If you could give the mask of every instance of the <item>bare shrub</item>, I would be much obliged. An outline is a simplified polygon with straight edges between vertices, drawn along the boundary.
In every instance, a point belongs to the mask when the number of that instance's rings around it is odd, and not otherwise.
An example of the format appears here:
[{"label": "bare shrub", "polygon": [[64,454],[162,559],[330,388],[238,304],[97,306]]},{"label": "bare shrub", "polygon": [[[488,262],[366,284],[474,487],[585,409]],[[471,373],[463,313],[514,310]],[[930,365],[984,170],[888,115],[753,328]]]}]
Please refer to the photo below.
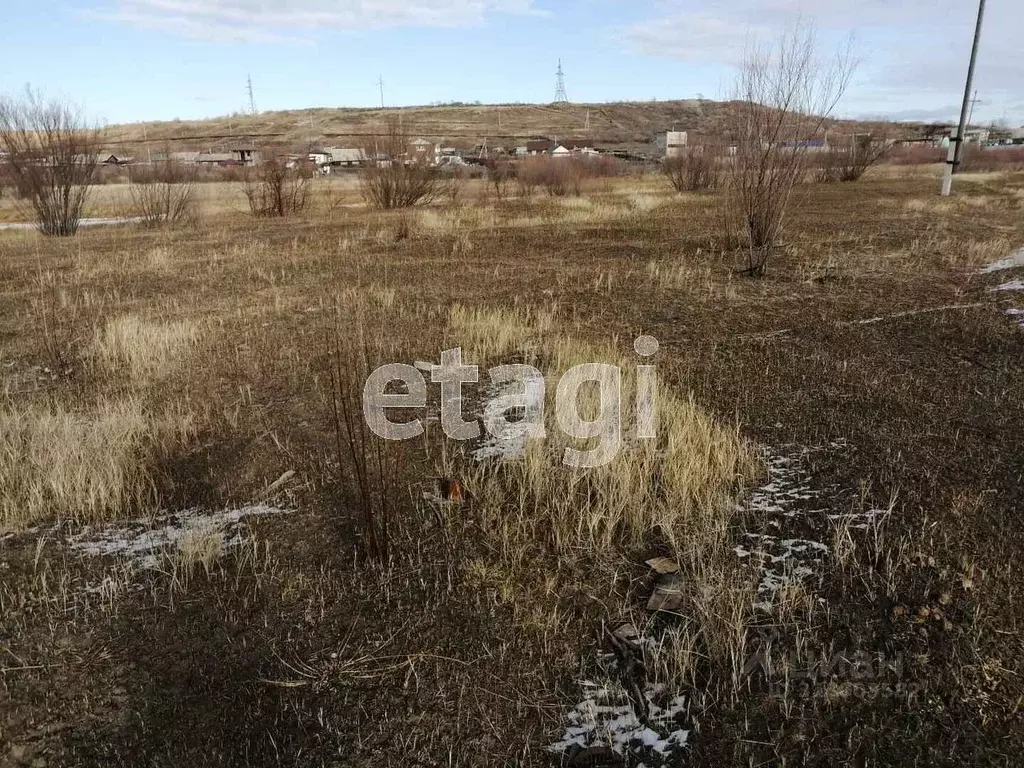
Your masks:
[{"label": "bare shrub", "polygon": [[825,122],[848,85],[853,69],[848,47],[837,53],[830,63],[819,61],[813,29],[801,26],[784,35],[776,46],[748,51],[737,79],[735,100],[729,115],[729,133],[735,148],[734,161],[730,164],[728,214],[733,219],[729,228],[738,226],[746,253],[745,274],[761,277],[782,236],[787,208],[795,186],[806,173],[808,148],[820,143]]},{"label": "bare shrub", "polygon": [[168,151],[166,160],[157,164],[151,169],[135,170],[130,179],[129,189],[132,200],[133,215],[141,219],[142,223],[149,226],[177,223],[194,220],[196,213],[195,187],[197,174],[194,168],[175,162]]},{"label": "bare shrub", "polygon": [[405,134],[397,120],[392,119],[387,122],[386,132],[374,146],[367,148],[368,159],[361,170],[360,179],[363,196],[370,205],[385,210],[408,207],[432,201],[444,192],[444,179],[434,171],[423,157],[409,157],[409,137]]},{"label": "bare shrub", "polygon": [[374,358],[382,357],[382,350],[366,339],[363,308],[357,308],[353,324],[347,317],[344,332],[339,312],[330,355],[330,401],[335,460],[338,466],[342,489],[349,499],[346,509],[356,508],[359,512],[358,527],[364,556],[369,560],[388,561],[391,541],[390,528],[395,515],[396,493],[392,485],[393,479],[401,476],[400,454],[393,450],[393,444],[372,433],[363,414],[363,383],[375,368]]},{"label": "bare shrub", "polygon": [[487,164],[488,178],[493,189],[497,202],[501,203],[506,198],[507,194],[506,188],[508,184],[515,176],[515,168],[508,160],[502,159],[490,160]]},{"label": "bare shrub", "polygon": [[719,159],[717,153],[706,147],[695,147],[687,149],[681,154],[665,158],[661,168],[675,192],[689,192],[713,189],[719,185],[720,175]]},{"label": "bare shrub", "polygon": [[576,195],[580,195],[583,178],[581,165],[570,158],[559,158],[548,156],[538,156],[524,159],[518,167],[518,178],[521,188],[527,190],[527,197],[537,188],[543,188],[548,195],[561,197],[571,192]]},{"label": "bare shrub", "polygon": [[50,100],[27,88],[20,101],[5,97],[0,100],[0,151],[6,154],[8,173],[13,176],[19,197],[29,202],[41,232],[48,235],[69,236],[77,232],[98,163],[98,151],[102,137],[102,129],[87,124],[80,108],[56,99]]},{"label": "bare shrub", "polygon": [[308,205],[310,194],[310,177],[299,168],[290,168],[278,159],[268,159],[255,168],[246,173],[245,192],[251,212],[254,216],[272,217],[282,217],[300,213]]},{"label": "bare shrub", "polygon": [[892,146],[888,140],[868,134],[855,134],[851,139],[849,146],[836,146],[820,155],[820,162],[816,174],[816,180],[822,183],[858,181],[869,168],[881,161]]},{"label": "bare shrub", "polygon": [[81,336],[80,315],[84,301],[81,286],[65,273],[40,269],[35,278],[35,294],[31,300],[32,327],[37,335],[39,345],[45,354],[51,373],[68,380],[77,368]]},{"label": "bare shrub", "polygon": [[960,165],[960,172],[989,172],[1019,169],[1024,163],[1024,147],[997,147],[985,148],[974,145],[966,145],[964,150]]},{"label": "bare shrub", "polygon": [[457,205],[463,196],[470,175],[466,167],[454,166],[447,170],[447,177],[442,187],[442,193],[449,204],[453,206]]},{"label": "bare shrub", "polygon": [[907,146],[897,146],[892,148],[885,158],[886,164],[903,166],[910,165],[923,165],[944,162],[947,151],[939,147],[916,145]]}]

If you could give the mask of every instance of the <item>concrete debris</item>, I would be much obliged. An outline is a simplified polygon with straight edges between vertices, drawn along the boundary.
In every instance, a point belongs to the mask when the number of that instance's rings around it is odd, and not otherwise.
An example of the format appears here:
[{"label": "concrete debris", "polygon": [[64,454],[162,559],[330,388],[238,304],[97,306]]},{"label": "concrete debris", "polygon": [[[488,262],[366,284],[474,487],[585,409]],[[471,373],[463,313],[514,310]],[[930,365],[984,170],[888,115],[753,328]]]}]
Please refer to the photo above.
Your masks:
[{"label": "concrete debris", "polygon": [[681,608],[683,599],[683,577],[677,573],[659,575],[647,604],[647,609],[654,612],[661,611],[676,612]]}]

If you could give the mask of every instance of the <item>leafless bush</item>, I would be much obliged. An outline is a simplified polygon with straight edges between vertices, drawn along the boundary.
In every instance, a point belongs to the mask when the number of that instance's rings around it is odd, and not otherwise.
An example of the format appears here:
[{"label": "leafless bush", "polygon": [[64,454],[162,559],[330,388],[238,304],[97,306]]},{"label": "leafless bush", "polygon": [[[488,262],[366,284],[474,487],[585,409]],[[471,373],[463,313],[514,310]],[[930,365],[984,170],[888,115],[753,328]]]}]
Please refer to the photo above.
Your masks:
[{"label": "leafless bush", "polygon": [[254,216],[281,217],[296,214],[304,210],[309,200],[310,178],[298,168],[289,168],[278,159],[268,159],[246,174],[245,193],[251,212]]},{"label": "leafless bush", "polygon": [[79,108],[56,99],[50,100],[27,88],[25,94],[20,100],[5,97],[0,100],[0,151],[6,154],[6,163],[20,197],[29,202],[41,232],[49,235],[70,236],[77,231],[98,162],[98,151],[102,137],[101,129],[87,124]]},{"label": "leafless bush", "polygon": [[531,190],[539,187],[544,189],[548,195],[561,197],[571,192],[576,195],[580,194],[583,179],[578,164],[569,158],[558,158],[547,156],[539,156],[526,159],[520,164],[518,174],[521,184]]},{"label": "leafless bush", "polygon": [[521,191],[528,197],[536,188],[541,187],[550,195],[559,197],[571,194],[577,196],[581,194],[584,183],[589,180],[620,175],[621,171],[620,165],[614,158],[600,157],[558,157],[545,155],[527,158],[519,162],[517,168],[517,178]]},{"label": "leafless bush", "polygon": [[134,170],[130,180],[129,189],[132,199],[133,214],[148,226],[154,226],[194,220],[196,214],[195,197],[196,174],[194,169],[173,161],[166,152],[167,159],[151,168]]},{"label": "leafless bush", "polygon": [[453,166],[447,172],[447,176],[445,182],[442,186],[442,192],[448,203],[453,206],[457,205],[462,197],[468,180],[470,176],[468,171],[465,167]]},{"label": "leafless bush", "polygon": [[974,145],[969,145],[964,148],[960,166],[961,172],[987,172],[1003,170],[1017,170],[1024,164],[1024,147],[1018,146],[984,148]]},{"label": "leafless bush", "polygon": [[946,155],[946,150],[932,146],[899,146],[892,148],[885,158],[885,163],[893,165],[923,165],[944,162]]},{"label": "leafless bush", "polygon": [[366,149],[368,159],[361,170],[360,179],[363,196],[367,202],[377,208],[387,210],[407,207],[431,201],[444,192],[444,179],[431,168],[425,158],[419,157],[409,158],[409,138],[402,129],[397,120],[391,119],[387,125],[386,132],[376,144]]},{"label": "leafless bush", "polygon": [[365,319],[359,309],[354,324],[355,334],[347,319],[343,327],[340,316],[336,315],[336,324],[330,358],[330,401],[335,455],[343,490],[348,498],[347,508],[355,507],[359,511],[358,526],[364,555],[370,560],[388,561],[391,538],[390,525],[395,515],[396,494],[391,484],[402,474],[398,456],[392,444],[372,433],[363,414],[363,383],[376,367],[373,359],[379,350],[372,347],[365,334]]},{"label": "leafless bush", "polygon": [[848,146],[835,146],[820,155],[821,161],[816,172],[816,180],[822,183],[858,181],[869,168],[882,160],[891,147],[891,143],[883,138],[867,134],[854,134]]},{"label": "leafless bush", "polygon": [[713,189],[719,185],[720,173],[718,153],[707,147],[695,147],[687,149],[681,154],[665,158],[661,169],[676,192],[689,192]]},{"label": "leafless bush", "polygon": [[493,189],[497,202],[501,203],[505,198],[507,193],[506,190],[508,184],[515,176],[515,170],[511,163],[507,160],[502,159],[490,160],[487,165],[489,181]]},{"label": "leafless bush", "polygon": [[748,51],[738,76],[735,101],[729,119],[730,137],[736,148],[729,176],[729,213],[738,215],[737,221],[746,252],[746,273],[752,276],[763,276],[768,261],[781,239],[787,210],[794,187],[806,172],[807,149],[820,143],[824,123],[848,85],[853,69],[848,47],[836,54],[831,63],[819,62],[813,29],[801,26],[784,35],[775,47]]}]

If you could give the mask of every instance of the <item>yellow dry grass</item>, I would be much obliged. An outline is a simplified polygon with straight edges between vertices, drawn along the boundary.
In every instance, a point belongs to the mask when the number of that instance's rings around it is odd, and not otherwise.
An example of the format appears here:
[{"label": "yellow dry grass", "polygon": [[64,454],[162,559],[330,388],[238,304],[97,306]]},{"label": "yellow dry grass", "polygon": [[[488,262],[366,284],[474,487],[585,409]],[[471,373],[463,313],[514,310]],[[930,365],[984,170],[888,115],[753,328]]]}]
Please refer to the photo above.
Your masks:
[{"label": "yellow dry grass", "polygon": [[[556,332],[553,315],[520,309],[513,311],[473,310],[457,306],[449,316],[456,338],[470,337],[473,348],[488,350],[492,357],[519,353],[534,355],[536,338],[547,337],[539,361],[546,384],[545,412],[550,414],[559,379],[573,366],[591,362],[617,366],[621,376],[621,448],[608,463],[590,468],[569,467],[563,461],[566,449],[589,450],[605,436],[579,441],[546,422],[546,437],[528,440],[524,455],[494,464],[476,463],[463,469],[481,527],[512,572],[533,568],[541,552],[553,554],[563,566],[573,562],[598,560],[611,564],[654,546],[668,546],[681,568],[686,610],[693,620],[692,632],[716,664],[734,676],[742,666],[754,589],[752,581],[738,571],[731,548],[739,488],[758,473],[758,461],[735,425],[723,425],[684,394],[660,386],[656,398],[657,438],[637,438],[637,359],[626,359],[610,346],[594,345]],[[582,419],[594,419],[600,410],[599,396],[591,389],[578,394],[577,406]],[[686,677],[685,649],[674,649],[665,674]]]},{"label": "yellow dry grass", "polygon": [[[521,536],[548,542],[557,552],[606,551],[614,547],[638,548],[653,538],[663,538],[678,552],[700,558],[707,546],[724,546],[734,510],[734,495],[741,481],[755,473],[755,463],[737,428],[721,425],[690,398],[662,388],[657,398],[658,439],[638,440],[628,434],[635,421],[636,363],[618,356],[613,349],[597,347],[577,339],[562,337],[546,341],[543,365],[549,395],[555,391],[559,379],[573,366],[593,362],[618,366],[622,376],[623,447],[608,465],[583,470],[568,468],[561,463],[566,448],[589,449],[556,429],[549,429],[544,441],[531,441],[522,460],[508,462],[501,472],[502,482],[499,497],[517,499],[512,515],[505,509],[493,521],[510,547]],[[490,327],[501,331],[488,348],[514,349],[514,338],[532,339],[521,316],[498,323],[492,314]],[[580,412],[594,417],[598,407],[596,393],[586,392],[581,399]]]},{"label": "yellow dry grass", "polygon": [[101,330],[97,331],[91,350],[92,357],[112,373],[126,373],[134,382],[143,382],[168,376],[198,341],[200,333],[199,324],[190,320],[180,320],[171,322],[151,321],[130,314],[117,317],[107,322]]},{"label": "yellow dry grass", "polygon": [[176,580],[187,581],[190,576],[201,568],[208,577],[214,565],[224,552],[225,534],[221,528],[214,526],[208,526],[186,530],[173,547],[164,552],[172,574]]},{"label": "yellow dry grass", "polygon": [[495,360],[514,351],[535,355],[541,342],[550,333],[554,325],[555,313],[553,309],[539,310],[523,307],[511,310],[472,308],[456,303],[449,311],[449,338],[451,344],[460,346],[464,349],[463,359],[479,363]]},{"label": "yellow dry grass", "polygon": [[146,412],[137,398],[116,400],[101,400],[93,409],[75,410],[61,403],[0,408],[0,530],[19,529],[43,519],[58,518],[90,523],[123,515],[153,499],[151,461],[193,433],[191,414],[173,410],[157,416]]}]

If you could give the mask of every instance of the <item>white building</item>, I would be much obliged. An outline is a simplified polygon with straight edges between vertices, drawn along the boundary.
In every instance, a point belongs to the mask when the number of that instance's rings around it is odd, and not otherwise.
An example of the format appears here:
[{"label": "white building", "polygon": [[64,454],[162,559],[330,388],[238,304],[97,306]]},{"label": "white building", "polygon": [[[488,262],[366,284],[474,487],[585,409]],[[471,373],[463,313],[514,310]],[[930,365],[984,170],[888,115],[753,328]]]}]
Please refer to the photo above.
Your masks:
[{"label": "white building", "polygon": [[666,158],[676,157],[682,154],[687,146],[688,140],[688,134],[684,131],[669,131],[665,133],[664,138],[659,137],[659,145],[663,150]]}]

